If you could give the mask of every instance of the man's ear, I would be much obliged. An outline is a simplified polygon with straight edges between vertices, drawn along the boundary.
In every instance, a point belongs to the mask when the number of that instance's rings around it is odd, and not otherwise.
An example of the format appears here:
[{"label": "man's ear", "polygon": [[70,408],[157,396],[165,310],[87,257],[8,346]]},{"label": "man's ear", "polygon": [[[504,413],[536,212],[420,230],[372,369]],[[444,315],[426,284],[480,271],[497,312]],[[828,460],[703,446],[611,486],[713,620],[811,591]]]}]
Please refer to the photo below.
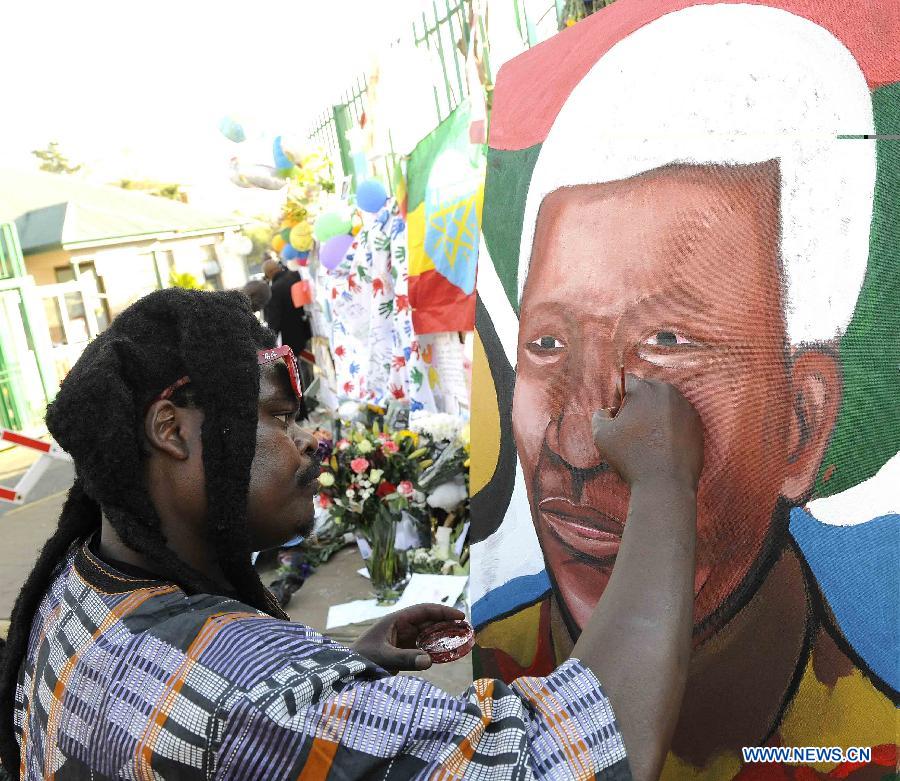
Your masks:
[{"label": "man's ear", "polygon": [[149,408],[144,419],[144,431],[146,442],[150,449],[158,451],[176,460],[183,461],[190,457],[191,440],[195,439],[193,428],[201,423],[194,420],[198,411],[175,406],[170,400],[162,400],[153,403]]},{"label": "man's ear", "polygon": [[789,421],[789,437],[788,462],[781,490],[782,496],[793,504],[800,503],[810,494],[823,459],[838,416],[842,394],[842,374],[838,355],[821,348],[795,353],[791,370],[791,405]]}]

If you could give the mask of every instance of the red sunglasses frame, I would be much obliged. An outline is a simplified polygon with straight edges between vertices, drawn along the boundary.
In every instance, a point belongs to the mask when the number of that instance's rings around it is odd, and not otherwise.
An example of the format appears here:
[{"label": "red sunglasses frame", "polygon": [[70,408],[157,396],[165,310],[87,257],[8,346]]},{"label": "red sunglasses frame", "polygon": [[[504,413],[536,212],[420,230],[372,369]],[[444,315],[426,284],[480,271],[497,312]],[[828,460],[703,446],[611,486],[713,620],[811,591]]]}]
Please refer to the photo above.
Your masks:
[{"label": "red sunglasses frame", "polygon": [[[283,359],[287,368],[292,388],[298,400],[302,400],[303,396],[299,372],[295,356],[290,346],[284,345],[274,348],[269,348],[257,351],[257,361],[260,366]],[[191,382],[190,377],[185,375],[160,392],[149,404],[169,399],[177,390]]]}]

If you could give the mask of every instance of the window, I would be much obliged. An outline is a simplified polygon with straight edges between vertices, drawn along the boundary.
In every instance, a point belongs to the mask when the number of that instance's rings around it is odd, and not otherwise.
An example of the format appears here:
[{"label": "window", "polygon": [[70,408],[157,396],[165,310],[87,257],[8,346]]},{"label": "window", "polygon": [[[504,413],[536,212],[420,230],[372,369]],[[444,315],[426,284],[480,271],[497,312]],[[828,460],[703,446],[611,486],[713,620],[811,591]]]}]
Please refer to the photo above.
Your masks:
[{"label": "window", "polygon": [[99,331],[104,331],[111,321],[109,310],[108,299],[103,278],[98,275],[93,261],[79,262],[79,278],[93,294],[93,307]]},{"label": "window", "polygon": [[59,267],[54,268],[55,278],[57,283],[60,283],[72,281],[76,279],[75,269],[70,265]]}]

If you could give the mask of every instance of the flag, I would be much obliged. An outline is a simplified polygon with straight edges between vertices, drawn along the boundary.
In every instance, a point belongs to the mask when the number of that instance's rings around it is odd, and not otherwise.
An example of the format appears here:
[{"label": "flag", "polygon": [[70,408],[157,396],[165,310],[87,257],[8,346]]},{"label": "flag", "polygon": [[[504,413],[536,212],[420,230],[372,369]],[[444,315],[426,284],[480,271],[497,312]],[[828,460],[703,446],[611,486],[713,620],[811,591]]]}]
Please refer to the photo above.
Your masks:
[{"label": "flag", "polygon": [[484,192],[485,152],[483,145],[470,143],[471,108],[465,101],[412,151],[407,166],[407,189],[409,250],[409,294],[416,334],[450,331],[470,331],[474,329],[475,309],[475,285]]}]

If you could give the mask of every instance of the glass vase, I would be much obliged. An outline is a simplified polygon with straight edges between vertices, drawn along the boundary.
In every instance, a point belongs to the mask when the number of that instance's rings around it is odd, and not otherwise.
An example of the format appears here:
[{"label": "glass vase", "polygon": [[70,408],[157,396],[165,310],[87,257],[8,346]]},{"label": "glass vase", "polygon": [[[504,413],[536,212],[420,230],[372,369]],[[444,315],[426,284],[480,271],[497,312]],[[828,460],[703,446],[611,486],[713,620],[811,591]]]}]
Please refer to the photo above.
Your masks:
[{"label": "glass vase", "polygon": [[392,604],[398,600],[402,592],[407,576],[407,567],[406,552],[396,549],[396,534],[399,515],[395,516],[386,508],[379,508],[370,525],[358,531],[368,544],[370,551],[366,564],[375,596],[379,605]]}]

